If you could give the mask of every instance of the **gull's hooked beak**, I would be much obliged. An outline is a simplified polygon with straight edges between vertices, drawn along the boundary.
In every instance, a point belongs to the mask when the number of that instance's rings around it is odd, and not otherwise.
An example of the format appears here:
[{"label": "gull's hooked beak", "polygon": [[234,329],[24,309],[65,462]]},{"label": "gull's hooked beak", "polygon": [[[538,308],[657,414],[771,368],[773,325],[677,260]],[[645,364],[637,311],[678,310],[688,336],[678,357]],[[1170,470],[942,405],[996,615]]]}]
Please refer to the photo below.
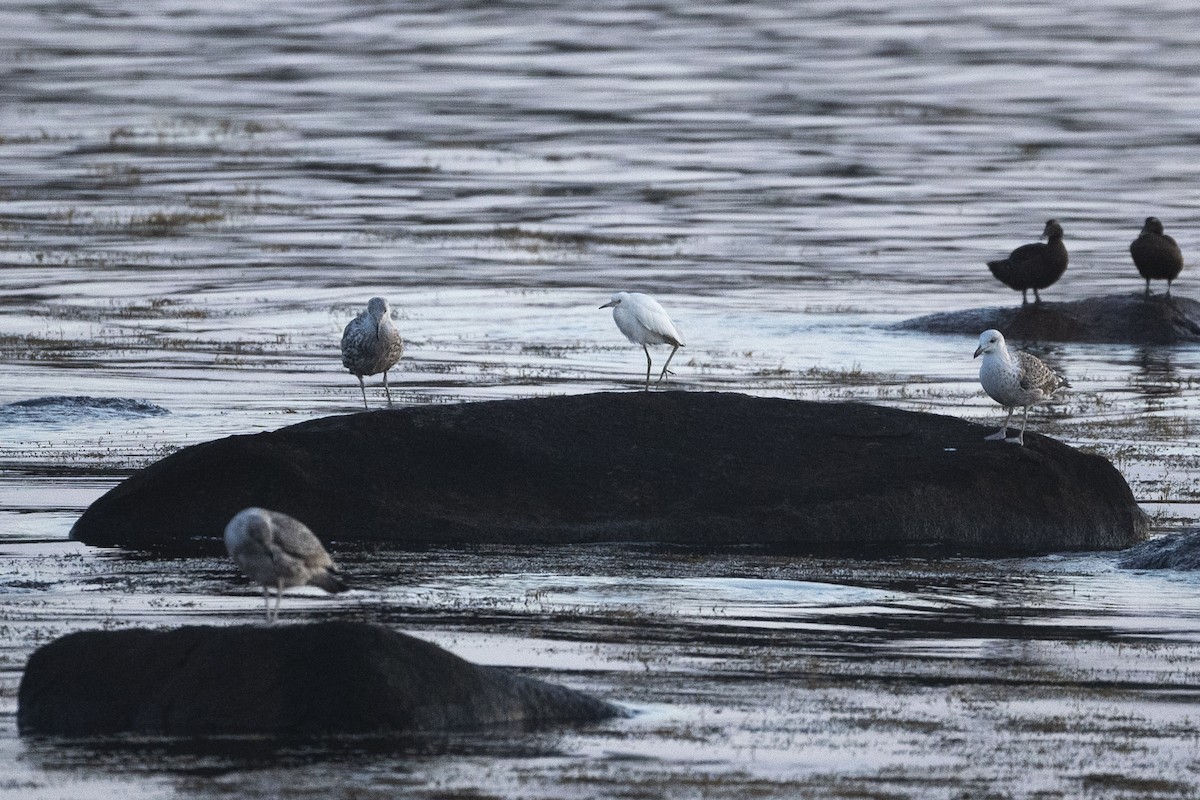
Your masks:
[{"label": "gull's hooked beak", "polygon": [[599,309],[602,309],[618,305],[619,301],[613,300],[599,307]]},{"label": "gull's hooked beak", "polygon": [[982,354],[984,350],[983,345],[976,348],[974,353],[973,358],[978,358]]}]

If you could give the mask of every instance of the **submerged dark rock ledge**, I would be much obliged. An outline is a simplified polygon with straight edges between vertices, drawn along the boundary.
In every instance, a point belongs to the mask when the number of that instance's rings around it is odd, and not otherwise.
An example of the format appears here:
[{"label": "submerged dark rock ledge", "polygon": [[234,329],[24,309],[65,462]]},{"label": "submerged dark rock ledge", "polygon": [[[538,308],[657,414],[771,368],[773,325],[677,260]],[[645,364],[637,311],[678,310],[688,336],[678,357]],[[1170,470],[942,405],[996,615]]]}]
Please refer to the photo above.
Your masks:
[{"label": "submerged dark rock ledge", "polygon": [[166,631],[140,629],[74,632],[36,650],[29,660],[19,690],[18,726],[22,735],[38,734],[75,737],[126,733],[180,736],[230,734],[296,735],[441,732],[493,726],[595,721],[623,713],[615,706],[575,690],[523,677],[499,668],[474,665],[434,645],[381,626],[357,622],[329,622],[309,625],[189,627]]},{"label": "submerged dark rock ledge", "polygon": [[1118,564],[1124,568],[1140,570],[1200,570],[1200,531],[1193,530],[1174,534],[1161,536],[1141,543],[1120,553],[1118,557]]},{"label": "submerged dark rock ledge", "polygon": [[265,433],[230,437],[186,448],[135,474],[92,504],[75,524],[71,536],[87,543],[181,552],[223,552],[220,536],[227,519],[247,505],[280,509],[307,523],[326,543],[349,540],[385,542],[398,546],[612,542],[667,543],[705,548],[756,545],[800,551],[835,550],[846,554],[933,545],[957,551],[1013,553],[1122,548],[1143,539],[1146,521],[1123,478],[1108,461],[1030,432],[1024,448],[982,440],[991,429],[953,418],[853,403],[817,403],[722,393],[628,392],[419,407],[324,418]]},{"label": "submerged dark rock ledge", "polygon": [[1093,297],[1069,302],[1049,302],[1019,306],[974,309],[923,316],[899,323],[895,329],[957,335],[973,338],[986,329],[998,329],[1010,340],[1132,344],[1168,344],[1200,342],[1200,302],[1181,296],[1153,295],[1147,298],[1141,293]]}]

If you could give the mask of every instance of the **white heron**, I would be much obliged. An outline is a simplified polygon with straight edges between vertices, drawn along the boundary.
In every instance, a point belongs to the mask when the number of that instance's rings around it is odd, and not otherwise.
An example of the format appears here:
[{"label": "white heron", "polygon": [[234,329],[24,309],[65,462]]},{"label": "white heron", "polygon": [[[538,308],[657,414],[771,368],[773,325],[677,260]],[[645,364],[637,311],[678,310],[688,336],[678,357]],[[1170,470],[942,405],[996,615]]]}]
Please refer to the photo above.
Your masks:
[{"label": "white heron", "polygon": [[[237,513],[224,529],[224,540],[228,553],[246,576],[262,585],[268,623],[278,619],[283,588],[313,584],[331,593],[346,591],[347,587],[340,578],[335,564],[314,533],[301,522],[283,513],[256,507],[249,507]],[[277,589],[274,615],[270,606],[269,587]]]},{"label": "white heron", "polygon": [[646,388],[648,392],[652,365],[648,345],[669,344],[673,346],[658,380],[660,383],[669,373],[669,364],[678,348],[684,346],[683,338],[661,305],[648,295],[635,292],[618,292],[613,294],[609,302],[601,306],[600,309],[612,307],[614,323],[630,342],[643,345],[647,360]]},{"label": "white heron", "polygon": [[[1030,406],[1048,400],[1060,388],[1068,384],[1040,359],[1028,353],[1009,349],[1002,334],[993,329],[982,332],[974,357],[983,356],[979,373],[980,383],[989,396],[1004,407],[1008,412],[1003,426],[995,433],[984,438],[988,440],[1001,440],[1022,446]],[[1025,408],[1021,430],[1017,437],[1008,438],[1008,424],[1017,406]]]},{"label": "white heron", "polygon": [[363,377],[383,372],[383,383],[389,406],[392,401],[387,381],[387,373],[400,359],[403,353],[403,341],[391,318],[388,301],[380,296],[369,299],[367,309],[346,325],[341,340],[342,364],[358,378],[363,397],[364,409],[368,408]]}]

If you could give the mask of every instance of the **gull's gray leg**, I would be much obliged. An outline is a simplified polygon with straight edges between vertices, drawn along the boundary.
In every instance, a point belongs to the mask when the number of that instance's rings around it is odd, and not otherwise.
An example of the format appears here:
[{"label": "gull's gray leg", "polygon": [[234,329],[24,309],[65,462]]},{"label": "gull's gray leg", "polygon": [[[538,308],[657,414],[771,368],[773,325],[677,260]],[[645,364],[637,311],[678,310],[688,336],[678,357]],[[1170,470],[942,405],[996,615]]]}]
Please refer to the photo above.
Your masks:
[{"label": "gull's gray leg", "polygon": [[1027,422],[1029,406],[1025,406],[1024,411],[1022,425],[1021,429],[1017,437],[1009,438],[1005,440],[1008,443],[1014,444],[1019,446],[1023,446],[1023,436]]},{"label": "gull's gray leg", "polygon": [[282,579],[278,579],[276,589],[276,600],[274,612],[274,620],[277,622],[279,618],[280,608],[282,596],[283,584]]},{"label": "gull's gray leg", "polygon": [[389,407],[392,405],[392,399],[390,395],[390,390],[388,385],[387,376],[387,370],[384,370],[383,375],[383,383],[385,390]]},{"label": "gull's gray leg", "polygon": [[1022,305],[1024,306],[1028,304],[1027,294],[1028,290],[1023,288],[1022,293]]},{"label": "gull's gray leg", "polygon": [[269,624],[271,620],[270,602],[268,586],[264,585],[263,586],[264,606],[266,619]]},{"label": "gull's gray leg", "polygon": [[364,410],[369,410],[369,409],[365,392],[365,385],[362,374],[357,376],[359,381],[363,399],[364,406]]},{"label": "gull's gray leg", "polygon": [[1167,283],[1167,287],[1166,296],[1170,298],[1170,293],[1172,280],[1168,279]]},{"label": "gull's gray leg", "polygon": [[1041,303],[1040,302],[1040,296],[1037,288],[1035,287],[1033,290],[1035,297],[1035,304]]},{"label": "gull's gray leg", "polygon": [[1148,277],[1146,280],[1145,278],[1146,285],[1145,296],[1148,297],[1150,296],[1150,280]]},{"label": "gull's gray leg", "polygon": [[647,369],[645,386],[645,390],[648,391],[650,383],[651,363],[651,357],[649,353],[647,345],[643,344],[643,348],[645,352],[647,360]]},{"label": "gull's gray leg", "polygon": [[1008,414],[1003,425],[1001,427],[997,432],[985,437],[985,441],[1006,440],[1007,434],[1008,424],[1014,412],[1013,407],[1006,407]]},{"label": "gull's gray leg", "polygon": [[669,374],[673,374],[668,371],[669,364],[675,353],[678,349],[678,345],[675,345],[670,353],[658,380],[658,382],[662,382],[665,377]]}]

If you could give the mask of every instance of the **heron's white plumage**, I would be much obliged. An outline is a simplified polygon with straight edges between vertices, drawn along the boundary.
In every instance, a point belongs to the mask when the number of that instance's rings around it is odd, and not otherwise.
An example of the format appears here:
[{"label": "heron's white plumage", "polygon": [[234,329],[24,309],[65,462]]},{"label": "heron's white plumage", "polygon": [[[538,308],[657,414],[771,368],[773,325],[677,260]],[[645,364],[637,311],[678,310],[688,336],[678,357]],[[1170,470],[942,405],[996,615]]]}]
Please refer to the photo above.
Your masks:
[{"label": "heron's white plumage", "polygon": [[242,510],[231,519],[224,531],[224,540],[228,553],[246,576],[263,587],[268,621],[272,618],[269,604],[268,589],[273,586],[277,592],[275,615],[277,619],[283,588],[312,584],[332,593],[346,590],[346,585],[339,579],[336,566],[316,535],[304,524],[283,513],[252,506]]},{"label": "heron's white plumage", "polygon": [[[1002,334],[996,330],[988,330],[981,333],[975,357],[983,356],[979,372],[980,383],[989,396],[1006,408],[1008,415],[1001,429],[987,439],[1004,439],[1016,444],[1023,444],[1023,436],[1030,406],[1050,399],[1066,383],[1052,369],[1034,355],[1025,352],[1009,350]],[[1024,407],[1023,425],[1018,437],[1007,438],[1008,423],[1016,407]]]},{"label": "heron's white plumage", "polygon": [[620,292],[613,295],[613,317],[617,326],[629,341],[638,344],[670,344],[674,346],[685,346],[683,338],[662,306],[653,298],[641,293]]},{"label": "heron's white plumage", "polygon": [[684,345],[683,337],[661,305],[650,296],[636,292],[617,292],[612,295],[610,301],[599,308],[613,308],[613,318],[618,328],[629,341],[643,346],[647,359],[646,389],[649,389],[651,362],[648,345],[668,344],[673,347],[658,381],[663,380],[669,373],[667,368],[677,349]]},{"label": "heron's white plumage", "polygon": [[345,326],[341,342],[342,364],[359,379],[365,409],[367,404],[363,377],[383,373],[383,383],[389,404],[391,403],[390,390],[387,383],[387,371],[397,364],[403,353],[403,341],[390,315],[390,309],[387,299],[380,297],[374,297],[369,300],[367,309],[359,314]]}]

